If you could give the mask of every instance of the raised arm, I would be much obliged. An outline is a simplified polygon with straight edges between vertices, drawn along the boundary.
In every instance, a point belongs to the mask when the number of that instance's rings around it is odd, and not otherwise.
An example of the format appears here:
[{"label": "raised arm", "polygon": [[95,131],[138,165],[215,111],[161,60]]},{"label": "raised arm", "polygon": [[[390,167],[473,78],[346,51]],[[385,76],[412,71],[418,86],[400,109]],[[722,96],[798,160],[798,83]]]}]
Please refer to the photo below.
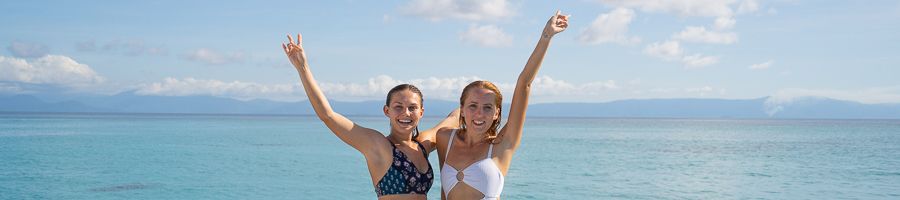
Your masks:
[{"label": "raised arm", "polygon": [[309,68],[305,53],[302,46],[302,36],[298,33],[296,43],[289,34],[288,36],[289,43],[282,46],[289,59],[299,74],[301,81],[309,100],[319,119],[323,121],[332,132],[343,141],[364,154],[370,153],[377,141],[387,141],[379,138],[384,136],[377,131],[363,127],[357,125],[347,118],[333,111],[328,101],[318,86]]},{"label": "raised arm", "polygon": [[548,21],[543,30],[540,38],[533,52],[529,58],[517,81],[512,99],[512,103],[510,107],[508,119],[500,133],[500,137],[502,137],[501,143],[510,150],[516,149],[520,142],[527,108],[531,85],[540,67],[552,39],[554,35],[563,31],[568,27],[568,16],[562,15],[559,10]]},{"label": "raised arm", "polygon": [[459,127],[459,108],[457,108],[452,111],[440,122],[432,128],[419,133],[418,137],[415,139],[418,141],[425,147],[427,152],[435,150],[437,140],[436,135],[439,130],[446,129],[451,129]]}]

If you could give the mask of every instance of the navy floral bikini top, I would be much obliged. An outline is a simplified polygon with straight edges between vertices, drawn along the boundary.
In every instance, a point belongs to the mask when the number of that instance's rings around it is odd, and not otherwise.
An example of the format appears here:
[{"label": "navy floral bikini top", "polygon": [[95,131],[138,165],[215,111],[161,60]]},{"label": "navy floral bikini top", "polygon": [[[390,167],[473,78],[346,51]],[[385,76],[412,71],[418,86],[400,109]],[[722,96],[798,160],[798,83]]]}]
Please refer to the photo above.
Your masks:
[{"label": "navy floral bikini top", "polygon": [[[391,166],[386,173],[378,183],[375,188],[376,194],[380,197],[385,195],[402,194],[427,194],[431,187],[433,182],[433,171],[430,162],[428,162],[428,170],[424,173],[420,173],[417,167],[412,162],[408,160],[407,156],[393,145],[393,158]],[[427,152],[425,152],[423,145],[417,141],[415,141],[418,145],[419,149],[423,152],[423,156],[428,160]]]}]

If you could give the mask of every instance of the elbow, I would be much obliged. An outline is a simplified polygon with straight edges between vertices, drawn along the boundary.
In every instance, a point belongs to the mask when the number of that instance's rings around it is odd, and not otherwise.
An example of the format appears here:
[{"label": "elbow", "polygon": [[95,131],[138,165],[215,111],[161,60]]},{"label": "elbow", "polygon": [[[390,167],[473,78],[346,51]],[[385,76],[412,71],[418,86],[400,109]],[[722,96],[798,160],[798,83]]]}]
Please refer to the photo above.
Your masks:
[{"label": "elbow", "polygon": [[533,78],[522,76],[520,76],[517,83],[517,87],[519,87],[526,90],[530,90],[533,82]]},{"label": "elbow", "polygon": [[317,116],[321,121],[326,122],[333,121],[334,115],[334,113],[332,112],[316,112]]}]

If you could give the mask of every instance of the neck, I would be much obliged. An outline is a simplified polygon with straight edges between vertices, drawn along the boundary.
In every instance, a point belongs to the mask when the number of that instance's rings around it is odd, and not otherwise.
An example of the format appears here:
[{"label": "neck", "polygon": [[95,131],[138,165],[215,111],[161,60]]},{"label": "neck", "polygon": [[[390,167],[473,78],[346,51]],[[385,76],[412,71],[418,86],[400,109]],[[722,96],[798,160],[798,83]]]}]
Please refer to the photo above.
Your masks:
[{"label": "neck", "polygon": [[476,133],[468,130],[461,134],[460,133],[461,139],[464,143],[465,143],[470,146],[472,146],[476,144],[484,142],[486,133]]},{"label": "neck", "polygon": [[413,138],[411,133],[400,133],[393,131],[387,137],[394,142],[400,143],[404,143],[411,142]]}]

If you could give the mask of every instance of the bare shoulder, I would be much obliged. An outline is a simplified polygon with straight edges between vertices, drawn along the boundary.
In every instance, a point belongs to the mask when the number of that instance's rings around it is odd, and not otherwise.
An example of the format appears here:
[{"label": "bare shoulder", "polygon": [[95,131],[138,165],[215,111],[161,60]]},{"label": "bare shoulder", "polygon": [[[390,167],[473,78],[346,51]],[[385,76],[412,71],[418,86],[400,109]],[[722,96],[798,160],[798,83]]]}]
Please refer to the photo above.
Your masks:
[{"label": "bare shoulder", "polygon": [[368,134],[369,140],[365,142],[364,147],[360,149],[366,158],[375,158],[375,159],[387,156],[392,156],[392,145],[388,139],[384,135],[379,132],[375,130],[371,130]]},{"label": "bare shoulder", "polygon": [[456,130],[455,128],[443,128],[439,130],[438,130],[436,134],[436,138],[438,142],[438,144],[446,143],[450,137],[452,133],[452,132]]}]

